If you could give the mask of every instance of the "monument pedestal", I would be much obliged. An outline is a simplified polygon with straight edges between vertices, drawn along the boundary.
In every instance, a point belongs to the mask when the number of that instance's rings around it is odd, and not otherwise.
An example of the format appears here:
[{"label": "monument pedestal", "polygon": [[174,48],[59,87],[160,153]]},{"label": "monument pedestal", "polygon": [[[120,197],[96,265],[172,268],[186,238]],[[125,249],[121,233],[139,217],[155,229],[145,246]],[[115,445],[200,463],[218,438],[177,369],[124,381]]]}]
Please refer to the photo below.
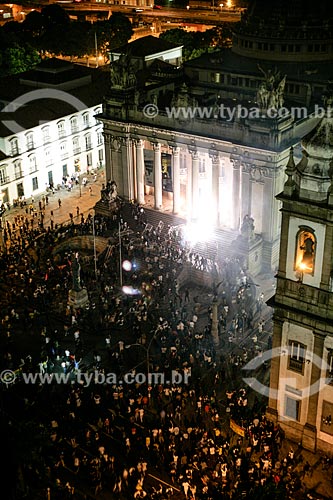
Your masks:
[{"label": "monument pedestal", "polygon": [[83,308],[84,307],[89,303],[89,299],[87,289],[83,288],[82,289],[78,291],[73,289],[69,291],[68,298],[68,305],[74,308],[75,309]]}]

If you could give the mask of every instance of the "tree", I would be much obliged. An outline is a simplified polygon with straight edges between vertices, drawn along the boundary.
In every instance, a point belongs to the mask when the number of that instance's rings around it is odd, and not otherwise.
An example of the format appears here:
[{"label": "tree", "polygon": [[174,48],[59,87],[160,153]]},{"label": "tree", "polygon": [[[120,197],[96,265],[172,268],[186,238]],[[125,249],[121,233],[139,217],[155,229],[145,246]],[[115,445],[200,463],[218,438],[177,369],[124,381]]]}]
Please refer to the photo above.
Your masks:
[{"label": "tree", "polygon": [[45,19],[41,13],[37,11],[33,11],[28,13],[22,25],[22,29],[25,35],[32,40],[41,36],[45,29]]},{"label": "tree", "polygon": [[110,50],[125,44],[127,43],[133,34],[133,31],[131,23],[126,16],[118,12],[113,12],[113,13],[109,20],[96,22],[93,26],[93,28],[96,32],[98,48],[105,58]]},{"label": "tree", "polygon": [[41,14],[43,18],[43,23],[46,29],[51,28],[49,27],[55,26],[65,28],[67,28],[70,22],[70,18],[66,11],[57,4],[48,5],[41,10]]}]

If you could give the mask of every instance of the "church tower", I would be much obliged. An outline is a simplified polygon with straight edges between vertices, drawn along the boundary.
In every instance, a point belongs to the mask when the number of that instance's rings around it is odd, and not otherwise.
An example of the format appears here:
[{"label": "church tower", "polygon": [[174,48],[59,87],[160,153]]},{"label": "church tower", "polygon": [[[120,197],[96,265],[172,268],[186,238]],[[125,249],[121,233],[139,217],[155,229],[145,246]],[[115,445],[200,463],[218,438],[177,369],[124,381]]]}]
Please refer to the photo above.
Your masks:
[{"label": "church tower", "polygon": [[333,439],[333,220],[333,109],[329,106],[324,117],[310,134],[302,141],[303,156],[299,163],[295,164],[292,148],[286,170],[287,178],[282,193],[276,197],[282,202],[282,221],[279,264],[276,293],[270,304],[274,307],[274,321],[269,403],[267,412],[270,418],[279,423],[289,438],[301,443],[305,449],[327,451],[332,449]]}]

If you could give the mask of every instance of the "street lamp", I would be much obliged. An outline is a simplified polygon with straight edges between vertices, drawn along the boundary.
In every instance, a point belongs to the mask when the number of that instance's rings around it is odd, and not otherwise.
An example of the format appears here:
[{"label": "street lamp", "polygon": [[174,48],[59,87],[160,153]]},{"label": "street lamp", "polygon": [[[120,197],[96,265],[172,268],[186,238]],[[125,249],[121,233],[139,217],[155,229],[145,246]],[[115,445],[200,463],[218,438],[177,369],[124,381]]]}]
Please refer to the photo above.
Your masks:
[{"label": "street lamp", "polygon": [[96,246],[96,242],[95,223],[95,214],[93,214],[92,217],[93,242],[94,260],[94,266],[95,278],[97,281],[97,261]]},{"label": "street lamp", "polygon": [[220,6],[220,9],[222,13],[223,4],[222,3],[218,6]]}]

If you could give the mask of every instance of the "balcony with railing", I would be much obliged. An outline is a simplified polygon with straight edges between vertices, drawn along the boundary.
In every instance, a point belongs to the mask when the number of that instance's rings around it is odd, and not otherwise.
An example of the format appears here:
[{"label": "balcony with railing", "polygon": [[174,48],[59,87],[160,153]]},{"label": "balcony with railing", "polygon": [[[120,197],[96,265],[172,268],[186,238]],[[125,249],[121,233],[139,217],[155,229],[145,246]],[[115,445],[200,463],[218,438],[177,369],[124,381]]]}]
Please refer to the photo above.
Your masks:
[{"label": "balcony with railing", "polygon": [[21,170],[17,171],[16,171],[14,175],[14,179],[16,180],[22,178],[23,176],[23,171]]},{"label": "balcony with railing", "polygon": [[27,143],[27,151],[31,151],[31,150],[35,149],[35,145],[33,141],[31,141]]},{"label": "balcony with railing", "polygon": [[92,149],[92,144],[93,143],[89,142],[87,143],[86,144],[86,148],[85,146],[86,151],[88,151]]},{"label": "balcony with railing", "polygon": [[289,357],[289,360],[288,369],[295,371],[299,373],[303,373],[304,365],[304,360],[291,357]]},{"label": "balcony with railing", "polygon": [[60,139],[66,137],[66,131],[62,129],[60,130],[58,130],[58,138]]},{"label": "balcony with railing", "polygon": [[77,155],[81,153],[81,147],[77,146],[79,147],[74,147],[73,150],[73,154],[76,155]]},{"label": "balcony with railing", "polygon": [[10,180],[9,176],[0,176],[0,185],[2,186],[10,182]]},{"label": "balcony with railing", "polygon": [[72,134],[77,133],[79,132],[79,128],[78,125],[71,125],[71,132]]},{"label": "balcony with railing", "polygon": [[69,153],[67,152],[65,152],[60,155],[61,160],[65,160],[69,158]]},{"label": "balcony with railing", "polygon": [[12,146],[10,151],[10,155],[12,156],[16,156],[20,154],[21,152],[20,148],[18,147],[14,147]]}]

